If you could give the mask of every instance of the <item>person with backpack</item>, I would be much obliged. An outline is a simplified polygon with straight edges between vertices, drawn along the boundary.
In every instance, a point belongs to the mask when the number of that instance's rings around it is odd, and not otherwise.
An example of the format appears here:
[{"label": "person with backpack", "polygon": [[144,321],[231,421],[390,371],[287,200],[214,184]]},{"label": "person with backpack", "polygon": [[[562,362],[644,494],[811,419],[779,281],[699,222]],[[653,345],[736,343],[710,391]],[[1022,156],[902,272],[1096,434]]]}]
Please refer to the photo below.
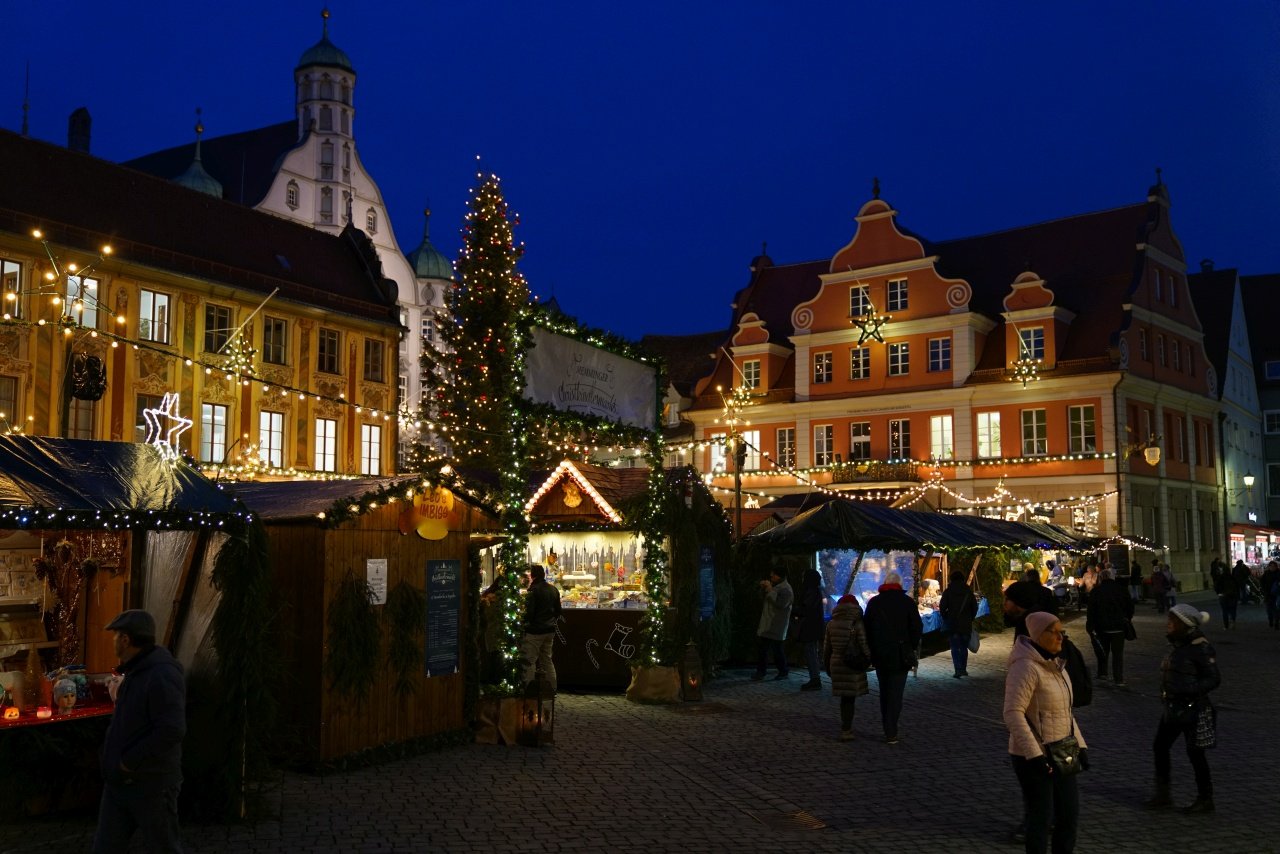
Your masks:
[{"label": "person with backpack", "polygon": [[847,594],[839,599],[826,626],[824,642],[824,666],[831,679],[833,696],[840,697],[841,741],[851,741],[854,737],[852,729],[856,698],[869,693],[866,671],[870,665],[871,655],[861,607],[855,596]]},{"label": "person with backpack", "polygon": [[1261,577],[1260,582],[1265,603],[1269,626],[1273,629],[1280,629],[1280,564],[1273,560],[1269,562]]},{"label": "person with backpack", "polygon": [[1211,616],[1186,603],[1171,608],[1167,619],[1168,639],[1172,648],[1161,664],[1161,689],[1163,711],[1153,745],[1155,764],[1155,794],[1144,805],[1148,810],[1172,807],[1170,749],[1179,736],[1183,737],[1187,754],[1193,768],[1197,790],[1196,801],[1181,810],[1185,814],[1214,813],[1213,787],[1205,750],[1216,741],[1216,711],[1207,695],[1222,683],[1214,649],[1202,632],[1202,627],[1209,622]]},{"label": "person with backpack", "polygon": [[939,612],[948,627],[954,678],[968,677],[967,664],[970,637],[977,612],[976,598],[966,582],[963,571],[956,569],[949,574],[947,587],[942,594],[939,604]]}]

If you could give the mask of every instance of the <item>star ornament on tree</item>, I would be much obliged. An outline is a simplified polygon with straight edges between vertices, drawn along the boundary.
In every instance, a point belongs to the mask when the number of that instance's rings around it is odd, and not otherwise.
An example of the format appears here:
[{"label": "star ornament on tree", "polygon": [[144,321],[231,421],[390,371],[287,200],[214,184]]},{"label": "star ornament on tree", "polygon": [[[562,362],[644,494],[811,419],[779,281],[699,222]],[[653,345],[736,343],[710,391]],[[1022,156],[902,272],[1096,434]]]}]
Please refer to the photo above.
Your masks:
[{"label": "star ornament on tree", "polygon": [[160,407],[152,409],[144,409],[143,414],[147,427],[146,442],[157,448],[166,461],[175,461],[179,458],[178,437],[192,426],[192,420],[181,416],[179,412],[179,394],[174,392],[164,394]]}]

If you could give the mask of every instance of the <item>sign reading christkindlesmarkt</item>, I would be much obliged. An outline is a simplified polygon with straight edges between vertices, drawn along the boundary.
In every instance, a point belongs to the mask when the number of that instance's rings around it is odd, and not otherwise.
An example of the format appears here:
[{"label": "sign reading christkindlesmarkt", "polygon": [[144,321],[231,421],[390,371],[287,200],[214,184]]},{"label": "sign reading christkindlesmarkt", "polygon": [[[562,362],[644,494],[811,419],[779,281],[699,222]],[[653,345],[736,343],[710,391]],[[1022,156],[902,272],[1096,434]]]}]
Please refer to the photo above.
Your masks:
[{"label": "sign reading christkindlesmarkt", "polygon": [[627,425],[650,430],[655,429],[656,413],[656,372],[653,367],[536,327],[533,331],[533,347],[527,356],[525,397],[536,403],[548,404],[559,410],[594,415]]}]

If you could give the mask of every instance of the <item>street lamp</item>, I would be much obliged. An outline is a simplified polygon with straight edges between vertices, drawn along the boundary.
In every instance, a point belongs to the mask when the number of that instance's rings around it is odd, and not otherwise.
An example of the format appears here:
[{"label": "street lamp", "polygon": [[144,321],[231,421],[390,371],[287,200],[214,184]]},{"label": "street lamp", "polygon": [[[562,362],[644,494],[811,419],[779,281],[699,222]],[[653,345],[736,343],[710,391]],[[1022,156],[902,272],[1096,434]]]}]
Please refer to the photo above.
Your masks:
[{"label": "street lamp", "polygon": [[726,395],[722,386],[717,385],[716,390],[721,397],[723,408],[721,417],[716,419],[714,423],[723,424],[729,429],[726,438],[726,451],[733,454],[734,468],[735,516],[734,532],[736,540],[742,537],[742,495],[741,476],[742,468],[745,462],[746,448],[740,428],[751,423],[742,417],[742,411],[752,404],[753,391],[744,383],[739,383]]}]

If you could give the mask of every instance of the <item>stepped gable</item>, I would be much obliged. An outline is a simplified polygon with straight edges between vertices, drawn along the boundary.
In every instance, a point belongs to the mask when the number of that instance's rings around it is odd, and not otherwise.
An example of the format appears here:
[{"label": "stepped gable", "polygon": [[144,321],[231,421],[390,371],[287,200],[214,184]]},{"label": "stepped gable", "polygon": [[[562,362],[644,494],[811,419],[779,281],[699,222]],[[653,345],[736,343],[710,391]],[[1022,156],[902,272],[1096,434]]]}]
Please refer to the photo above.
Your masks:
[{"label": "stepped gable", "polygon": [[[298,145],[297,121],[289,120],[281,123],[249,131],[202,139],[201,159],[204,169],[222,184],[224,198],[249,207],[257,206],[270,190],[278,164],[286,153]],[[172,179],[182,174],[191,163],[191,144],[187,143],[125,161],[121,165],[165,179]]]},{"label": "stepped gable", "polygon": [[396,322],[398,315],[385,283],[377,281],[353,247],[336,236],[185,188],[166,180],[61,147],[0,130],[0,161],[10,166],[0,186],[0,227],[21,234],[40,227],[48,232],[53,242],[94,253],[104,240],[112,244],[120,261],[203,278],[265,294],[279,286],[279,298],[353,316]]}]

